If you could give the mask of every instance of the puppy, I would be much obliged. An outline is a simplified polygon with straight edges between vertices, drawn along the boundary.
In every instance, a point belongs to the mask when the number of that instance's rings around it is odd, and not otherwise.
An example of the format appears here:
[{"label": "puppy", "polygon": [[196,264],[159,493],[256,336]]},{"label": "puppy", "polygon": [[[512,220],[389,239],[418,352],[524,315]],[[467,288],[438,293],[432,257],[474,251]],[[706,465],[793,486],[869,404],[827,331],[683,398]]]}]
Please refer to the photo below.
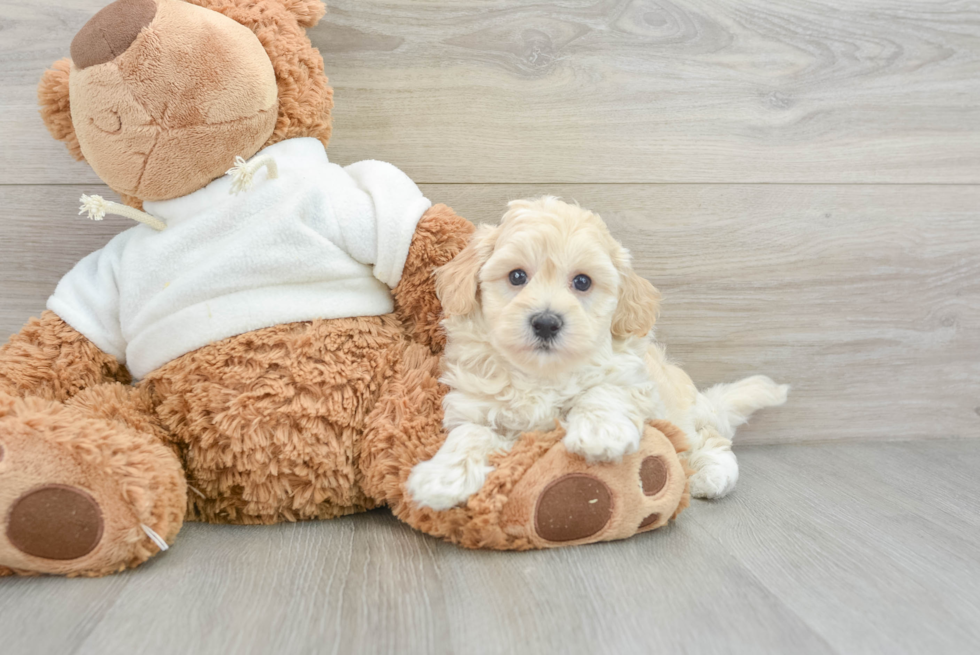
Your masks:
[{"label": "puppy", "polygon": [[461,504],[480,489],[492,468],[487,461],[493,451],[508,451],[523,432],[551,430],[558,420],[565,428],[564,447],[591,462],[613,462],[638,449],[645,420],[666,417],[687,433],[692,447],[687,459],[696,472],[690,481],[695,497],[718,497],[727,494],[737,481],[738,467],[730,448],[734,429],[758,408],[784,403],[788,388],[759,375],[731,385],[719,385],[700,395],[688,375],[666,361],[664,350],[652,338],[661,294],[631,269],[629,252],[614,239],[598,215],[552,197],[512,202],[498,227],[480,226],[467,246],[456,258],[436,272],[436,288],[444,310],[447,337],[442,381],[451,388],[444,400],[446,440],[433,458],[416,466],[408,478],[407,489],[417,504],[441,510]]}]

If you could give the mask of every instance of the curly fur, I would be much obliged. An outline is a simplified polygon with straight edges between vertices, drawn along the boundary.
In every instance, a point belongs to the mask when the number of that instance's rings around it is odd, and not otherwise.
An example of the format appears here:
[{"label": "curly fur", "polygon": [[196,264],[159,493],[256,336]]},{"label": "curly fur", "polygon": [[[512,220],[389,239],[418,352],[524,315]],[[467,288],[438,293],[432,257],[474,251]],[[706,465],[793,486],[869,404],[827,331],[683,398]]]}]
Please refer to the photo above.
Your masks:
[{"label": "curly fur", "polygon": [[138,391],[118,383],[101,385],[83,391],[64,404],[33,397],[14,398],[0,393],[0,432],[11,457],[24,455],[19,466],[0,469],[0,504],[7,504],[12,499],[3,497],[52,480],[85,488],[98,499],[109,538],[104,538],[96,550],[79,561],[40,561],[12,552],[4,540],[0,539],[0,554],[24,561],[25,569],[13,568],[17,572],[39,571],[69,575],[98,576],[136,566],[160,551],[141,529],[141,523],[149,526],[169,543],[173,542],[182,524],[185,505],[186,486],[179,461],[159,439],[159,430],[148,426],[149,399]]},{"label": "curly fur", "polygon": [[[479,491],[464,505],[440,511],[418,505],[406,492],[406,485],[412,466],[435,455],[443,440],[441,402],[449,388],[439,383],[440,359],[419,343],[408,346],[392,377],[387,381],[381,397],[368,421],[368,428],[363,437],[360,464],[365,492],[374,497],[385,498],[387,504],[399,519],[421,531],[467,548],[519,551],[558,545],[544,542],[528,533],[525,516],[533,512],[533,499],[518,492],[531,476],[543,483],[555,477],[557,472],[549,465],[541,466],[547,454],[557,466],[582,467],[582,460],[567,453],[561,443],[564,433],[561,429],[524,434],[507,453],[499,452],[490,457],[494,468]],[[614,534],[599,534],[600,539],[620,538],[633,534],[644,516],[642,492],[626,466],[607,469],[607,478],[621,505],[610,523],[620,525],[620,531]],[[675,519],[689,504],[688,471],[681,460],[676,466],[682,473],[676,494],[661,499]],[[683,453],[688,447],[683,431],[665,421],[655,421],[651,426],[668,440],[666,447]],[[645,455],[645,449],[634,456],[634,468]],[[643,442],[642,450],[652,446],[649,433]]]},{"label": "curly fur", "polygon": [[156,413],[180,451],[192,489],[188,516],[214,523],[264,523],[335,517],[375,506],[361,490],[357,465],[359,438],[383,384],[392,371],[403,346],[403,334],[399,322],[390,315],[281,325],[227,339],[179,358],[153,372],[140,384],[149,386],[157,400]]},{"label": "curly fur", "polygon": [[[598,214],[547,196],[533,200],[512,201],[498,226],[480,229],[459,257],[437,272],[437,292],[449,309],[444,325],[448,339],[442,380],[452,388],[444,402],[447,439],[433,459],[418,464],[409,479],[409,488],[418,503],[445,509],[463,501],[482,487],[488,469],[487,456],[496,449],[509,449],[523,432],[546,429],[560,419],[566,430],[565,447],[590,462],[618,460],[639,448],[645,420],[665,414],[659,393],[644,363],[659,296],[653,286],[631,270],[629,253],[613,238]],[[536,318],[547,313],[559,320],[559,331],[542,338],[531,327]],[[573,286],[573,280],[586,275],[590,285],[581,291]],[[510,278],[517,271],[524,277],[518,284]]]},{"label": "curly fur", "polygon": [[84,160],[78,140],[71,119],[69,95],[69,75],[72,61],[68,58],[64,58],[54,63],[50,69],[46,70],[42,76],[38,89],[38,100],[42,119],[51,135],[57,140],[64,142],[73,158],[79,161]]},{"label": "curly fur", "polygon": [[430,208],[420,221],[408,253],[402,279],[394,291],[396,314],[402,322],[410,338],[431,348],[434,353],[441,352],[445,345],[445,335],[440,323],[442,316],[442,309],[435,291],[435,278],[432,273],[433,267],[440,267],[448,263],[463,250],[474,229],[472,224],[457,215],[446,205],[439,204]]},{"label": "curly fur", "polygon": [[107,382],[119,382],[127,384],[131,381],[128,371],[113,356],[106,354],[52,312],[44,311],[40,318],[33,318],[0,349],[0,391],[16,396],[31,395],[49,400],[66,401],[83,389]]},{"label": "curly fur", "polygon": [[363,438],[361,461],[365,492],[385,499],[395,516],[422,531],[469,548],[487,548],[509,550],[526,550],[534,547],[529,540],[508,535],[500,520],[500,514],[516,481],[560,439],[561,432],[529,433],[510,450],[504,462],[494,459],[497,467],[489,476],[483,488],[466,506],[440,511],[418,506],[405,494],[405,483],[414,464],[433,456],[443,441],[441,401],[448,389],[438,382],[440,366],[439,358],[422,345],[411,345],[406,351],[368,423],[369,427]]}]

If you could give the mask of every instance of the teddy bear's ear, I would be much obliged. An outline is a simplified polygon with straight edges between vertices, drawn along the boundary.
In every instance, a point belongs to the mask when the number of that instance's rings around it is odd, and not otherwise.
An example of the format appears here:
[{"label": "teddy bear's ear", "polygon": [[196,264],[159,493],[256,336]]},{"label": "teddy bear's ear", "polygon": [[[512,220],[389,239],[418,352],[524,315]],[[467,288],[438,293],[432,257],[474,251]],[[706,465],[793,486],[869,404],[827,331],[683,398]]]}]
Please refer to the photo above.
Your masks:
[{"label": "teddy bear's ear", "polygon": [[185,0],[190,3],[219,12],[252,30],[264,47],[272,62],[278,86],[279,111],[275,129],[266,146],[294,137],[316,137],[326,146],[329,141],[332,127],[331,116],[333,91],[324,72],[323,60],[318,50],[313,47],[304,28],[313,26],[326,10],[321,0]]},{"label": "teddy bear's ear", "polygon": [[38,99],[42,118],[48,130],[54,138],[65,143],[70,153],[75,159],[80,161],[84,159],[71,118],[69,96],[69,74],[71,66],[71,59],[65,58],[54,63],[52,67],[43,73],[38,89]]},{"label": "teddy bear's ear", "polygon": [[287,9],[296,16],[301,27],[308,28],[315,26],[325,13],[326,9],[324,2],[320,0],[284,0],[284,4]]}]

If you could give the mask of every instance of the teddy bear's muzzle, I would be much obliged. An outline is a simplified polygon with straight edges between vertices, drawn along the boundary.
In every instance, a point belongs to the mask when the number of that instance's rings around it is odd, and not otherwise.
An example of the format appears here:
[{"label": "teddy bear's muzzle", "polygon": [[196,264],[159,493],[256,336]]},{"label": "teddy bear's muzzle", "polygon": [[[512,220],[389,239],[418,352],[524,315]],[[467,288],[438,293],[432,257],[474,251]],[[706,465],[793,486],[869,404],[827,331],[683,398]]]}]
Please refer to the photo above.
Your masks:
[{"label": "teddy bear's muzzle", "polygon": [[76,67],[80,69],[112,61],[125,52],[136,39],[142,29],[152,23],[157,11],[156,0],[117,0],[95,14],[77,33],[70,46],[71,57]]}]

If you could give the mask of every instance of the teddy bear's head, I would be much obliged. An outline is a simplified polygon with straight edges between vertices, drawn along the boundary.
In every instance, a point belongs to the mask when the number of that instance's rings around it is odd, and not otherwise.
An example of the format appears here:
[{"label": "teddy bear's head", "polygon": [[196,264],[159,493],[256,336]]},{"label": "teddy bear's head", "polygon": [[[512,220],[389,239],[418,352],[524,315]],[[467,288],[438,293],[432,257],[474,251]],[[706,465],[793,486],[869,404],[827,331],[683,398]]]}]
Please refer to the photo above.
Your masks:
[{"label": "teddy bear's head", "polygon": [[226,172],[238,156],[249,158],[264,146],[295,136],[318,137],[326,146],[331,130],[332,91],[323,72],[323,60],[304,32],[322,17],[325,5],[319,0],[117,0],[89,19],[70,44],[71,59],[62,59],[43,75],[38,92],[42,117],[52,135],[66,144],[74,157],[88,161],[100,178],[132,205],[144,200],[167,200],[193,192]]}]

